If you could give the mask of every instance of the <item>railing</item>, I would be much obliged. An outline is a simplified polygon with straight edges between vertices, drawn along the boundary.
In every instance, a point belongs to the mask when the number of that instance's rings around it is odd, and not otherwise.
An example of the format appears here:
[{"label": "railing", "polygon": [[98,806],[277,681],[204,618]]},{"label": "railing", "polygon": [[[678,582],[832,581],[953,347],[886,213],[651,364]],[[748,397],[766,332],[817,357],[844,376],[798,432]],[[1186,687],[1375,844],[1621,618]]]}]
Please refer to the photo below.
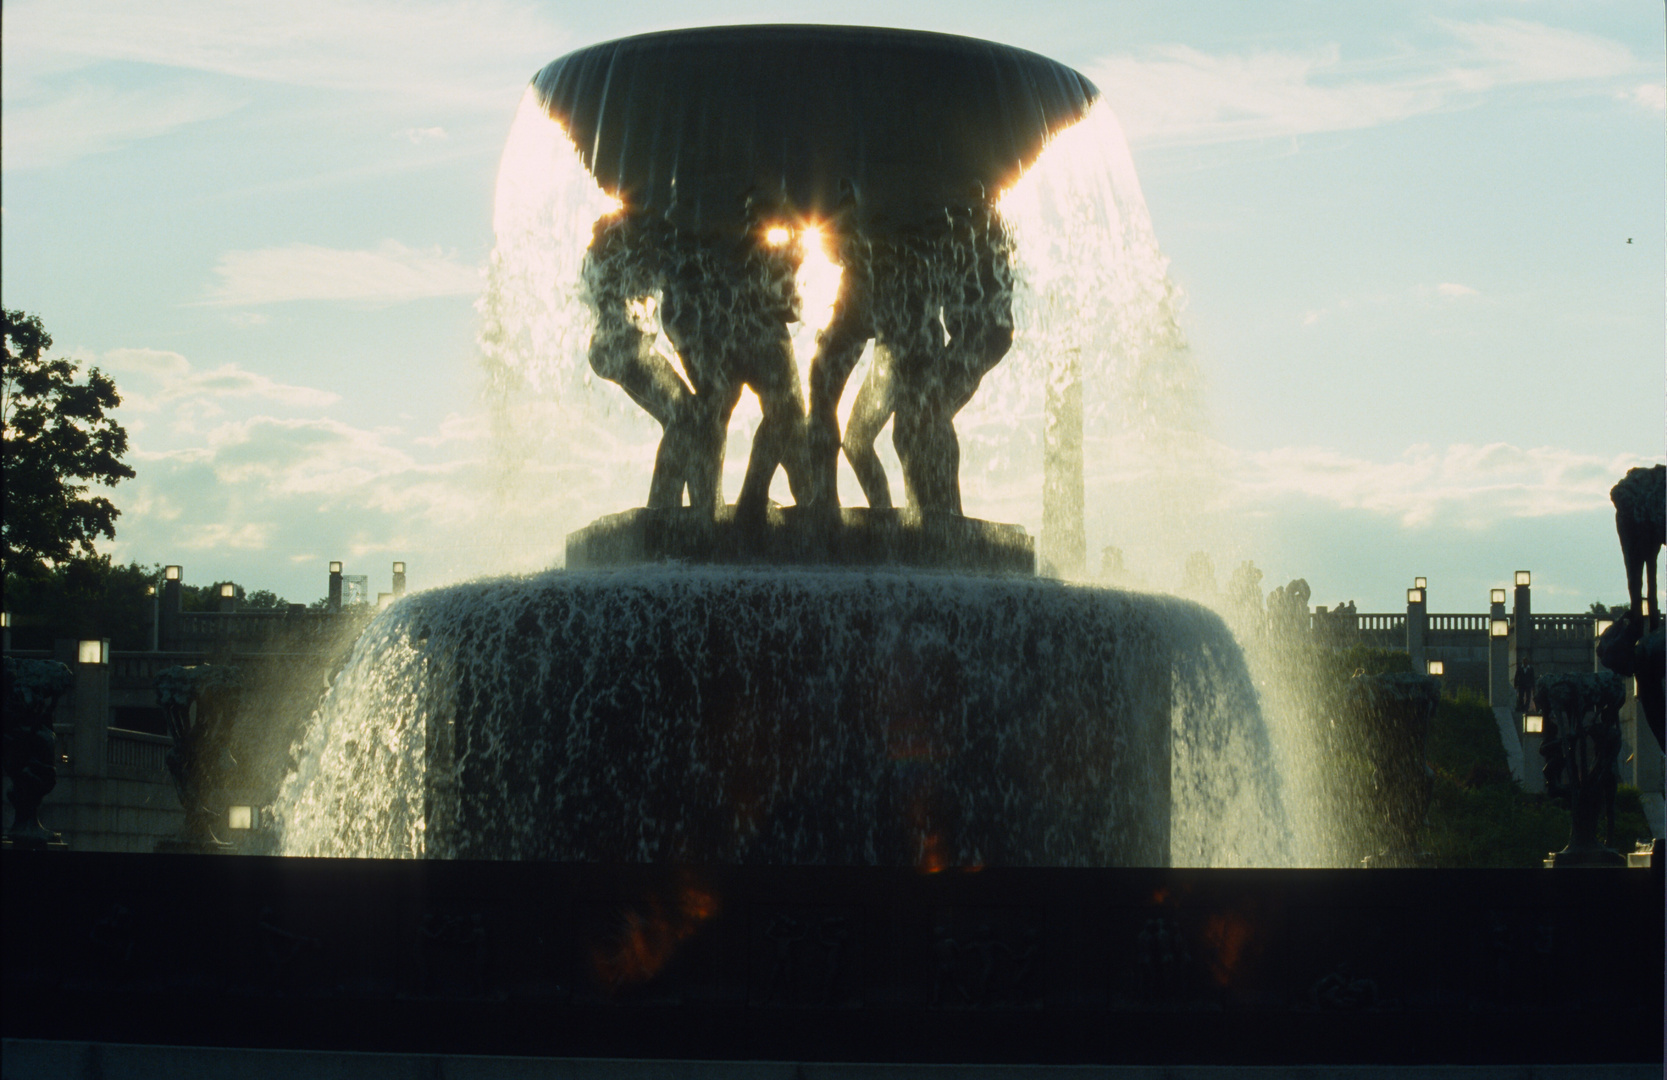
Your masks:
[{"label": "railing", "polygon": [[107,761],[110,765],[132,768],[142,772],[167,775],[166,756],[173,743],[170,737],[116,728],[108,728]]},{"label": "railing", "polygon": [[1488,633],[1490,617],[1484,614],[1428,614],[1426,618],[1426,629],[1432,631],[1455,631]]},{"label": "railing", "polygon": [[1588,640],[1594,637],[1593,617],[1589,615],[1533,615],[1530,620],[1532,632],[1536,639],[1543,638],[1569,640]]},{"label": "railing", "polygon": [[1364,631],[1393,631],[1404,632],[1406,628],[1406,615],[1402,613],[1362,613],[1357,615],[1357,629]]},{"label": "railing", "polygon": [[172,641],[178,648],[197,649],[230,645],[257,646],[270,644],[282,638],[309,638],[328,628],[346,628],[353,613],[298,610],[237,612],[197,612],[181,614],[172,631]]},{"label": "railing", "polygon": [[282,628],[288,618],[288,613],[282,611],[261,612],[193,613],[180,615],[179,632],[181,638],[195,641],[230,640],[243,642],[265,640]]},{"label": "railing", "polygon": [[148,681],[154,679],[159,672],[173,666],[191,666],[205,662],[208,657],[202,652],[112,652],[110,661],[110,673],[113,680]]}]

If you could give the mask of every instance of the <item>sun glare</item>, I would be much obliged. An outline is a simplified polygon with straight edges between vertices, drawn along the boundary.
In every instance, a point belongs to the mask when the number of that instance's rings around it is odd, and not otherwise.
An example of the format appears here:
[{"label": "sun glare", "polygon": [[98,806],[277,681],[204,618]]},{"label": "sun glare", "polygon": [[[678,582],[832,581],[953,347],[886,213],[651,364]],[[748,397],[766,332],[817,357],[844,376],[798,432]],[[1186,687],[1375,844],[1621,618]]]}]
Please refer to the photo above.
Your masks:
[{"label": "sun glare", "polygon": [[774,247],[779,247],[787,243],[791,236],[790,230],[783,226],[773,226],[766,230],[765,239],[767,244]]},{"label": "sun glare", "polygon": [[811,224],[800,231],[799,238],[804,254],[796,279],[802,303],[801,321],[793,336],[796,360],[807,400],[809,391],[809,369],[817,347],[816,337],[830,322],[842,279],[843,269],[827,254],[825,237],[819,227]]},{"label": "sun glare", "polygon": [[585,224],[579,233],[589,243],[589,224],[622,208],[622,201],[604,190],[591,176],[562,126],[548,115],[531,86],[523,95],[500,161],[494,199],[494,229],[501,241],[534,230],[548,234],[537,222],[563,224],[568,216]]}]

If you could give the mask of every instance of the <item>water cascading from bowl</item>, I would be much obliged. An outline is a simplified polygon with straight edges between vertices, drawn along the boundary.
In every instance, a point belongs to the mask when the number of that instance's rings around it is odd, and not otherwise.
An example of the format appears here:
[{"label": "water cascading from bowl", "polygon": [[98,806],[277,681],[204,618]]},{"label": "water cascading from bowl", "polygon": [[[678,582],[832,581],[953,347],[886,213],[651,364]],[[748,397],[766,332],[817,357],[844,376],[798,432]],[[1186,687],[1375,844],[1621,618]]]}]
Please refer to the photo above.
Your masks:
[{"label": "water cascading from bowl", "polygon": [[868,865],[1279,865],[1288,859],[1280,793],[1252,687],[1235,641],[1216,615],[1184,600],[1072,586],[1044,579],[921,572],[664,566],[492,580],[409,596],[374,621],[315,721],[285,792],[287,854],[649,862]]},{"label": "water cascading from bowl", "polygon": [[[823,27],[747,27],[648,35],[578,51],[541,71],[520,107],[499,174],[495,251],[482,312],[482,349],[509,505],[536,509],[546,538],[647,488],[649,523],[715,555],[712,530],[958,533],[964,475],[968,509],[1041,509],[1043,565],[1065,572],[1083,566],[1083,426],[1118,423],[1141,437],[1184,429],[1193,394],[1165,271],[1117,122],[1086,78],[1035,54],[947,35]],[[655,565],[488,580],[407,598],[373,622],[311,726],[281,800],[285,850],[291,854],[902,865],[1279,865],[1290,858],[1279,780],[1241,653],[1219,618],[1186,601],[963,570],[978,563],[947,550],[938,569]],[[879,426],[853,431],[877,392],[890,410],[909,511],[893,511],[871,476],[858,476],[871,510],[839,516],[834,455],[856,460]],[[747,464],[733,521],[723,507],[725,439]],[[779,465],[798,505],[783,514],[763,502]],[[857,544],[858,562],[885,563],[896,546]],[[764,406],[750,418],[735,414],[747,387]]]}]

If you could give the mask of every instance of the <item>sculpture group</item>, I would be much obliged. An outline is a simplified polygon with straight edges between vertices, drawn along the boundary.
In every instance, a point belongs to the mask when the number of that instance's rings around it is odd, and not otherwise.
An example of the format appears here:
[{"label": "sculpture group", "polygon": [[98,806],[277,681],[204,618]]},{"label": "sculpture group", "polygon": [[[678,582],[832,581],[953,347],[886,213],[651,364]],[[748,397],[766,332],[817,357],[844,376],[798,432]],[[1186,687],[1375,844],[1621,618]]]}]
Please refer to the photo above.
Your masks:
[{"label": "sculpture group", "polygon": [[[647,507],[717,513],[727,423],[744,387],[754,390],[763,410],[735,508],[738,519],[763,520],[772,477],[783,468],[798,508],[838,521],[837,468],[842,448],[872,509],[891,509],[894,497],[873,447],[889,418],[909,506],[926,514],[959,515],[959,447],[953,420],[1013,344],[1013,237],[996,201],[1035,164],[1052,138],[1084,119],[1100,94],[1079,72],[1025,50],[951,35],[866,27],[740,26],[640,35],[581,49],[547,65],[533,80],[540,102],[570,142],[592,180],[621,206],[596,224],[581,276],[596,324],[588,355],[591,369],[618,385],[663,427]],[[819,336],[803,390],[789,330],[802,308],[795,280],[809,243],[821,243],[842,274],[831,317]],[[870,342],[874,358],[842,432],[837,417],[845,388]]]},{"label": "sculpture group", "polygon": [[[960,514],[959,449],[953,420],[1013,343],[1012,237],[981,187],[907,224],[865,222],[856,185],[845,183],[842,211],[811,233],[777,201],[749,197],[736,226],[723,231],[682,231],[657,214],[627,206],[597,222],[583,268],[585,291],[597,321],[588,356],[593,371],[618,385],[663,428],[646,505],[653,510],[687,505],[715,512],[722,504],[721,474],[728,423],[743,388],[753,389],[763,409],[735,510],[742,520],[762,519],[775,470],[783,468],[798,506],[827,512],[838,508],[836,469],[842,447],[872,509],[891,509],[893,496],[873,444],[890,417],[909,506],[924,512]],[[796,278],[808,236],[823,238],[841,272],[840,290],[810,366],[808,410],[801,389],[789,327],[802,313]],[[875,357],[842,433],[836,411],[851,375],[870,341]],[[656,348],[654,316],[682,369]]]}]

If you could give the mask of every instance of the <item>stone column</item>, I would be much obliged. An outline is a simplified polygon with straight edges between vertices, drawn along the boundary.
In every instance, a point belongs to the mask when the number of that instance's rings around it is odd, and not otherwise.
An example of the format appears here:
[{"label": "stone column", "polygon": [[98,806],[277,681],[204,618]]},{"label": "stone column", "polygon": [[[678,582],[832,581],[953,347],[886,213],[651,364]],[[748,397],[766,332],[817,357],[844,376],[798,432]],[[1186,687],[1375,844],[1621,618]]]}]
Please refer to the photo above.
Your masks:
[{"label": "stone column", "polygon": [[80,641],[62,640],[55,643],[57,655],[74,657],[71,666],[75,679],[72,695],[71,716],[74,732],[74,749],[72,753],[72,775],[80,777],[104,777],[108,770],[108,737],[110,668],[108,664],[109,642],[105,639],[97,642],[97,655],[85,660],[79,654]]},{"label": "stone column", "polygon": [[1532,663],[1533,645],[1533,634],[1531,604],[1531,588],[1526,571],[1518,571],[1513,601],[1510,662],[1513,673],[1519,664]]},{"label": "stone column", "polygon": [[183,598],[182,585],[182,568],[172,565],[167,570],[162,589],[159,623],[160,649],[164,651],[177,650],[180,646]]},{"label": "stone column", "polygon": [[1414,673],[1421,676],[1427,674],[1425,638],[1427,626],[1427,590],[1422,588],[1408,589],[1407,597],[1406,632],[1406,647],[1410,657]]},{"label": "stone column", "polygon": [[339,614],[342,608],[343,586],[343,575],[342,562],[331,562],[329,568],[327,610],[333,614]]},{"label": "stone column", "polygon": [[1507,621],[1505,606],[1502,598],[1504,590],[1499,590],[1501,597],[1500,601],[1490,603],[1488,648],[1489,666],[1489,704],[1494,708],[1514,709],[1515,697],[1511,679],[1512,671],[1510,664],[1508,628],[1505,634],[1497,634],[1494,629],[1499,623]]}]

